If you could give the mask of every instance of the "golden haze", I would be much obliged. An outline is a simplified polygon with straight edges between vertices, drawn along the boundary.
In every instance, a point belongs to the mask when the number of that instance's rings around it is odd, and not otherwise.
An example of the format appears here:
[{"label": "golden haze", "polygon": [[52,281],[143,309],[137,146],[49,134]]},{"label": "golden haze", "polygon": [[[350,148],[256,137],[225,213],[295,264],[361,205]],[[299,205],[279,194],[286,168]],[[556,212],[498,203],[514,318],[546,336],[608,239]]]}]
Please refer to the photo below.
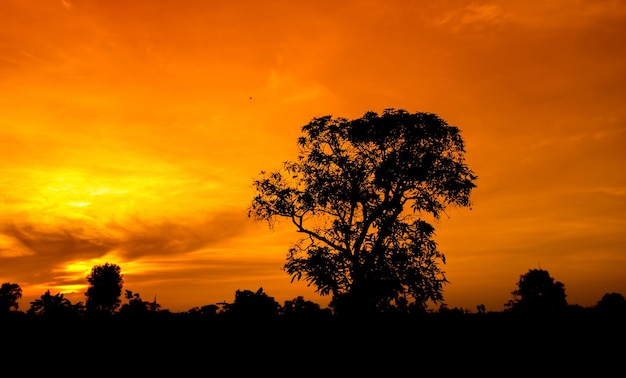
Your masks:
[{"label": "golden haze", "polygon": [[299,236],[286,224],[273,231],[247,218],[247,207],[253,195],[251,184],[260,170],[272,170],[295,157],[299,128],[314,117],[328,114],[352,118],[391,107],[436,113],[461,129],[467,144],[468,165],[479,175],[472,211],[454,209],[436,226],[438,244],[447,257],[445,295],[447,306],[474,309],[482,302],[488,310],[501,311],[521,274],[540,266],[565,285],[568,303],[591,307],[607,292],[626,293],[626,142],[626,51],[622,47],[626,34],[626,3],[619,1],[457,1],[254,1],[220,2],[194,0],[166,1],[5,0],[0,5],[0,196],[0,280],[22,286],[21,311],[47,290],[64,293],[72,302],[85,300],[86,276],[93,265],[110,262],[121,266],[126,288],[175,312],[234,298],[235,290],[261,288],[280,302],[300,295],[324,305],[329,301],[302,283],[292,283],[281,268],[288,248]]}]

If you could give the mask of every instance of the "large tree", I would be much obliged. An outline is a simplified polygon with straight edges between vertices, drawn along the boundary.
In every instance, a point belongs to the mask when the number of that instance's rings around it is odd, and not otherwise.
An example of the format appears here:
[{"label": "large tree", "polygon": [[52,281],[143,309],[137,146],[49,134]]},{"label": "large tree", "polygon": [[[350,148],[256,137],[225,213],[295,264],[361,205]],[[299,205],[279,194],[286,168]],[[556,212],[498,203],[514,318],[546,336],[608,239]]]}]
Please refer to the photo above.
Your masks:
[{"label": "large tree", "polygon": [[90,285],[85,294],[87,298],[85,307],[88,314],[104,314],[109,315],[114,313],[120,305],[121,301],[120,297],[122,292],[123,282],[123,277],[121,273],[121,268],[115,264],[111,264],[107,262],[103,265],[97,265],[93,267],[91,273],[87,276],[87,280]]},{"label": "large tree", "polygon": [[448,206],[469,207],[471,194],[476,177],[466,164],[464,141],[458,128],[448,124],[436,114],[420,112],[410,113],[404,110],[388,109],[381,114],[367,111],[362,118],[351,120],[329,116],[315,118],[301,129],[303,135],[298,139],[299,155],[296,161],[285,161],[283,169],[261,174],[253,183],[256,193],[250,208],[250,216],[257,220],[268,221],[271,228],[278,218],[288,219],[304,237],[289,250],[285,270],[294,279],[304,279],[322,295],[332,294],[331,306],[337,311],[343,309],[383,311],[392,306],[394,301],[407,299],[422,307],[430,300],[436,303],[443,301],[442,289],[447,280],[438,263],[445,263],[445,256],[437,249],[432,222],[438,220]]}]

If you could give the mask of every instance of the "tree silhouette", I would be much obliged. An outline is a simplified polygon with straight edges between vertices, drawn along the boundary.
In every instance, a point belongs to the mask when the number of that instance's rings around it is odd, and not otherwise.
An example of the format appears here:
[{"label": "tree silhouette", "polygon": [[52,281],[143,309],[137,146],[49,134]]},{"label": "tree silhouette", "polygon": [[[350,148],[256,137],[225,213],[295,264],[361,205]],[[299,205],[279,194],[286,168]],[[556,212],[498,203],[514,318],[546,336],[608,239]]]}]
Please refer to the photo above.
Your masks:
[{"label": "tree silhouette", "polygon": [[145,317],[150,311],[148,307],[148,303],[142,300],[139,293],[134,293],[129,290],[125,290],[125,298],[127,301],[127,303],[123,304],[120,309],[120,315],[126,317],[131,317],[138,318]]},{"label": "tree silhouette", "polygon": [[504,305],[509,311],[538,314],[544,314],[560,312],[567,308],[567,304],[564,284],[556,280],[550,276],[548,271],[540,269],[531,269],[525,274],[520,276],[517,289],[510,293],[515,297]]},{"label": "tree silhouette", "polygon": [[369,111],[360,119],[350,120],[328,116],[316,118],[302,128],[303,135],[298,140],[300,154],[296,162],[284,162],[284,170],[269,173],[261,172],[259,179],[252,182],[257,192],[251,203],[249,215],[256,220],[268,221],[270,229],[278,218],[287,218],[304,237],[290,250],[284,268],[293,280],[303,278],[322,295],[332,294],[331,306],[337,311],[384,311],[402,298],[408,298],[422,306],[429,300],[439,302],[443,300],[442,288],[447,281],[438,263],[446,263],[434,240],[434,227],[424,217],[438,220],[448,206],[470,206],[469,199],[476,177],[464,162],[464,142],[457,127],[450,125],[433,113],[409,113],[404,110],[387,109],[380,115]]},{"label": "tree silhouette", "polygon": [[121,268],[115,264],[109,264],[108,262],[103,265],[97,265],[93,267],[91,273],[87,276],[87,280],[90,285],[85,294],[87,298],[86,303],[86,310],[87,314],[99,314],[110,315],[114,313],[120,305],[121,301],[120,299],[123,283],[123,277],[121,274]]},{"label": "tree silhouette", "polygon": [[72,304],[70,300],[64,297],[64,294],[60,293],[53,295],[50,294],[50,290],[47,290],[40,298],[30,302],[30,307],[27,311],[27,314],[41,316],[47,318],[67,318],[78,315],[82,312],[82,303],[80,302],[75,305]]},{"label": "tree silhouette", "polygon": [[604,294],[602,298],[597,303],[594,308],[604,314],[619,315],[626,315],[626,300],[624,296],[619,293],[613,292]]},{"label": "tree silhouette", "polygon": [[144,302],[151,313],[152,312],[156,312],[160,310],[161,306],[158,302],[157,304],[156,294],[152,302]]},{"label": "tree silhouette", "polygon": [[262,319],[267,319],[276,318],[280,312],[280,304],[272,297],[267,295],[263,290],[263,288],[259,288],[256,292],[249,290],[237,290],[235,294],[235,299],[233,303],[225,304],[224,309],[224,315],[231,318]]},{"label": "tree silhouette", "polygon": [[199,307],[194,307],[188,310],[187,313],[189,315],[193,318],[214,318],[218,315],[220,308],[218,305],[212,304],[208,304],[210,305],[206,305]]},{"label": "tree silhouette", "polygon": [[14,283],[7,282],[2,284],[0,288],[0,314],[9,312],[11,309],[18,310],[19,306],[18,300],[22,297],[22,291],[19,285]]},{"label": "tree silhouette", "polygon": [[314,302],[306,300],[301,295],[291,300],[286,300],[281,308],[281,314],[287,318],[308,319],[321,317],[329,314],[329,310],[325,310],[321,309],[320,305]]}]

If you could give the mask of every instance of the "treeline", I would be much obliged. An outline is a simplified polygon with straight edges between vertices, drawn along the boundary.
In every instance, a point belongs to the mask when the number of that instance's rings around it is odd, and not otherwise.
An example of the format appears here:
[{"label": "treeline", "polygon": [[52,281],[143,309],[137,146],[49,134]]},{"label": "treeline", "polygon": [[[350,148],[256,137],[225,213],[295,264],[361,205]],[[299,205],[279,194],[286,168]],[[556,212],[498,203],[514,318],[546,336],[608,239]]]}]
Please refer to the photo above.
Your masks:
[{"label": "treeline", "polygon": [[[0,287],[0,316],[24,319],[94,319],[98,320],[113,319],[143,320],[150,319],[186,320],[191,321],[205,319],[261,321],[276,320],[328,320],[334,318],[385,317],[405,318],[431,316],[454,318],[491,314],[493,320],[495,312],[488,311],[483,304],[476,305],[476,312],[459,308],[450,308],[444,303],[440,303],[437,310],[400,300],[374,313],[362,311],[348,306],[323,308],[318,304],[299,296],[281,304],[260,288],[256,290],[237,290],[231,303],[223,302],[194,307],[182,312],[173,312],[162,308],[156,300],[146,301],[137,293],[130,290],[123,290],[123,277],[119,265],[106,263],[94,266],[87,278],[89,285],[85,293],[86,301],[73,303],[61,293],[52,294],[49,290],[32,302],[26,311],[21,311],[18,304],[23,292],[18,284],[7,282]],[[594,306],[586,308],[567,303],[564,284],[553,279],[546,270],[532,269],[521,276],[510,301],[505,304],[505,309],[501,314],[511,317],[566,316],[588,316],[599,315],[626,319],[626,300],[621,293],[606,293]]]},{"label": "treeline", "polygon": [[418,369],[420,373],[447,374],[480,371],[482,376],[501,376],[504,363],[519,376],[561,376],[567,372],[579,374],[584,371],[603,376],[622,367],[626,329],[626,301],[620,293],[607,293],[592,307],[584,307],[566,304],[563,284],[553,281],[545,270],[532,270],[520,277],[520,282],[505,310],[498,312],[487,311],[483,305],[477,305],[476,311],[449,307],[442,303],[436,311],[400,301],[376,313],[360,312],[358,308],[325,308],[300,296],[281,304],[263,290],[236,290],[233,302],[209,304],[180,312],[165,310],[154,300],[145,302],[138,293],[123,289],[119,267],[108,263],[94,268],[89,276],[85,302],[71,303],[62,293],[52,294],[48,290],[25,311],[19,310],[18,301],[22,294],[18,284],[4,283],[0,290],[2,342],[0,348],[15,366],[20,360],[28,375],[60,368],[71,356],[73,369],[64,368],[64,376],[84,376],[86,371],[108,376],[123,374],[188,376],[203,371],[218,374],[245,375],[266,372],[276,376],[360,375],[404,376],[407,370]]}]

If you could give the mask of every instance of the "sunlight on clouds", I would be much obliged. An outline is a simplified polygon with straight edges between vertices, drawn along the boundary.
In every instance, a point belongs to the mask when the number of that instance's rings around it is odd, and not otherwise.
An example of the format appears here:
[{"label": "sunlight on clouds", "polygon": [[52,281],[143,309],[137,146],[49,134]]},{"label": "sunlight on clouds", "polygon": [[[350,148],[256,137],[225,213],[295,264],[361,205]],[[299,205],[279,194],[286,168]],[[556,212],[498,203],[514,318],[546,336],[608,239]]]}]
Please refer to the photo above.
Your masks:
[{"label": "sunlight on clouds", "polygon": [[[112,220],[122,221],[127,218],[136,216],[158,218],[174,217],[198,206],[198,198],[195,192],[201,190],[208,194],[221,191],[219,185],[201,181],[177,170],[175,166],[161,166],[157,169],[123,170],[119,169],[110,171],[84,168],[59,168],[51,167],[44,170],[5,170],[4,180],[0,180],[0,188],[3,192],[3,200],[0,206],[3,210],[3,216],[13,221],[21,219],[32,222],[53,224],[62,219],[78,219],[89,221],[106,222]],[[215,199],[207,198],[203,205],[205,209],[220,206],[218,194]]]},{"label": "sunlight on clouds", "polygon": [[467,6],[460,12],[460,16],[458,17],[458,21],[462,24],[489,23],[498,23],[503,17],[503,13],[500,7],[493,5],[476,5],[472,4]]},{"label": "sunlight on clouds", "polygon": [[31,249],[27,248],[14,238],[4,234],[0,233],[0,257],[5,258],[17,257],[28,256],[35,254]]},{"label": "sunlight on clouds", "polygon": [[92,203],[91,202],[83,201],[70,201],[72,202],[68,202],[69,207],[70,206],[77,207],[83,207],[88,206]]},{"label": "sunlight on clouds", "polygon": [[33,194],[27,197],[22,196],[18,193],[12,193],[13,198],[21,203],[19,208],[28,213],[28,217],[38,219],[43,222],[53,222],[58,219],[91,219],[103,213],[113,217],[127,202],[123,200],[123,196],[129,193],[132,189],[118,187],[124,183],[117,179],[102,177],[90,177],[89,173],[74,169],[65,169],[61,168],[42,171],[32,171],[25,176],[21,176],[20,188]]},{"label": "sunlight on clouds", "polygon": [[108,255],[101,258],[95,259],[83,260],[72,262],[67,264],[62,268],[57,269],[54,271],[60,272],[64,272],[75,275],[79,273],[83,276],[87,276],[95,265],[101,265],[117,257]]},{"label": "sunlight on clouds", "polygon": [[[86,291],[88,284],[86,277],[90,274],[93,268],[97,265],[103,265],[106,263],[113,263],[119,266],[124,266],[126,271],[128,265],[132,265],[132,264],[120,262],[120,258],[115,251],[112,251],[103,256],[96,258],[74,261],[65,264],[52,270],[55,274],[56,281],[69,282],[66,284],[61,284],[51,285],[48,282],[48,286],[62,293],[73,293]],[[83,284],[77,283],[68,283],[71,282],[84,282]]]},{"label": "sunlight on clouds", "polygon": [[[54,271],[59,272],[64,272],[71,276],[75,276],[86,277],[91,271],[94,266],[99,265],[103,265],[108,262],[120,265],[124,262],[119,261],[119,257],[115,252],[111,252],[103,256],[98,258],[92,259],[75,261],[70,263],[65,264],[62,268],[59,268]],[[125,268],[128,263],[124,263]]]},{"label": "sunlight on clouds", "polygon": [[460,8],[450,10],[446,13],[430,22],[431,24],[442,27],[450,28],[452,31],[457,32],[468,29],[474,29],[479,30],[490,26],[502,24],[508,17],[504,10],[500,6],[492,4],[470,4]]},{"label": "sunlight on clouds", "polygon": [[445,27],[455,32],[472,30],[476,31],[483,30],[489,27],[506,24],[517,25],[530,28],[545,29],[555,29],[561,27],[566,27],[570,28],[575,25],[579,27],[583,27],[595,24],[604,20],[618,19],[626,14],[626,7],[623,2],[618,0],[598,1],[583,1],[558,0],[554,1],[530,2],[492,1],[475,2],[455,8],[451,7],[444,10],[439,16],[428,22],[436,26]]}]

